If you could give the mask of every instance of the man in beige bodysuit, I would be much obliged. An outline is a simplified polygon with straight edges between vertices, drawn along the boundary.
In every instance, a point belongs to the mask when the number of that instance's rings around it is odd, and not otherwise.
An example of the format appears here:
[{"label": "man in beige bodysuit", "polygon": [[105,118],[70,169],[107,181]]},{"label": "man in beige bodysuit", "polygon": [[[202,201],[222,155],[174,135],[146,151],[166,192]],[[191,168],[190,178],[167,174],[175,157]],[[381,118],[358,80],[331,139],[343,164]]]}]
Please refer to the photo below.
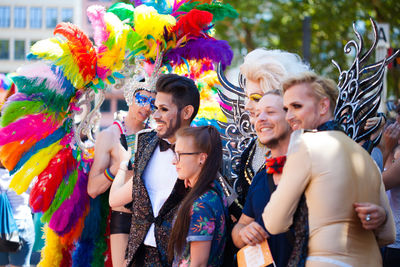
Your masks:
[{"label": "man in beige bodysuit", "polygon": [[[333,111],[337,94],[336,86],[333,81],[319,77],[315,74],[307,73],[297,77],[290,79],[283,85],[284,93],[284,106],[287,111],[286,118],[291,127],[294,131],[292,135],[288,150],[288,156],[279,185],[266,206],[263,215],[264,224],[268,232],[276,234],[286,231],[293,221],[293,216],[300,198],[304,191],[308,208],[309,230],[308,254],[306,266],[382,266],[379,246],[388,244],[394,241],[395,231],[393,219],[383,185],[380,171],[368,153],[339,129],[330,129],[330,124],[334,124],[333,120]],[[354,203],[372,203],[378,212],[358,215],[354,208]],[[374,231],[365,229],[370,224],[382,225]],[[307,131],[300,129],[319,129]]]}]

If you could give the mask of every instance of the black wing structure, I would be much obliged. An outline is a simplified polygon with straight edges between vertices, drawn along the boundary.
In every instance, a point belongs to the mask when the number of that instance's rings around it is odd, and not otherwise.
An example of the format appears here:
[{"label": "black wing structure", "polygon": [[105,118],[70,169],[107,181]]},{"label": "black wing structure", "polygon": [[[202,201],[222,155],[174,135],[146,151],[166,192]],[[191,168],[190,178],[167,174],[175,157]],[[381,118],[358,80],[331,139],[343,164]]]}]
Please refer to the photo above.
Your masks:
[{"label": "black wing structure", "polygon": [[235,86],[226,79],[220,64],[217,69],[218,78],[222,86],[218,91],[218,94],[222,102],[221,109],[223,113],[229,121],[226,123],[218,121],[219,126],[225,131],[225,135],[221,136],[225,144],[223,148],[224,158],[224,166],[223,175],[229,179],[232,184],[236,181],[241,154],[255,136],[255,132],[251,124],[249,114],[244,109],[245,92],[244,94],[245,79],[243,75],[239,74],[239,83],[240,87]]},{"label": "black wing structure", "polygon": [[[383,87],[383,80],[386,67],[393,59],[397,57],[399,51],[391,56],[369,65],[368,60],[377,46],[378,40],[377,26],[374,20],[370,19],[373,28],[374,40],[372,45],[368,50],[364,52],[364,42],[362,36],[357,30],[353,22],[353,29],[359,42],[352,40],[347,43],[344,48],[344,52],[348,54],[355,48],[356,55],[352,64],[348,70],[341,70],[340,66],[332,59],[333,64],[338,68],[340,74],[338,81],[339,95],[334,113],[335,119],[341,124],[348,136],[357,142],[364,140],[368,140],[372,134],[379,128],[382,118],[372,127],[368,129],[364,129],[365,124],[368,119],[379,116],[377,112],[380,104]],[[374,146],[378,145],[382,133],[372,140]]]}]

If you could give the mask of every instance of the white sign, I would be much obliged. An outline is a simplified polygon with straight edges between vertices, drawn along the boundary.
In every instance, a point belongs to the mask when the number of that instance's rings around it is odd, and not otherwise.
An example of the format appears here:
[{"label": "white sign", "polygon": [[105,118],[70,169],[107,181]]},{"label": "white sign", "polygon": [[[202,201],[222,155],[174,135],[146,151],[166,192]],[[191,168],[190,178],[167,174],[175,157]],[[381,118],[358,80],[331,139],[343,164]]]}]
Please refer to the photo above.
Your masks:
[{"label": "white sign", "polygon": [[384,45],[390,46],[390,35],[389,28],[390,28],[388,23],[379,23],[378,25],[377,23],[378,29],[378,43],[384,42],[386,44]]}]

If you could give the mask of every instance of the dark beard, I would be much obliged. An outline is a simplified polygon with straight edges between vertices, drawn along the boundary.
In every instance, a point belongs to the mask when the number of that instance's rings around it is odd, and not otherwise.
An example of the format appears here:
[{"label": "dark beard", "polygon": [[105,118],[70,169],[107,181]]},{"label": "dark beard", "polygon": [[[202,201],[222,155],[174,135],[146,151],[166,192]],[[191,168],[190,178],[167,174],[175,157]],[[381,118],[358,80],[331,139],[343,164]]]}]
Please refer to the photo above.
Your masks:
[{"label": "dark beard", "polygon": [[282,133],[281,135],[268,141],[268,142],[263,145],[267,146],[269,149],[273,149],[277,147],[278,146],[279,146],[280,141],[285,139],[289,133],[289,131]]},{"label": "dark beard", "polygon": [[181,111],[182,110],[178,109],[177,115],[174,123],[172,118],[169,122],[169,127],[163,135],[159,135],[161,134],[157,133],[158,138],[167,139],[173,136],[174,136],[177,131],[181,126],[181,118],[180,120],[181,115]]}]

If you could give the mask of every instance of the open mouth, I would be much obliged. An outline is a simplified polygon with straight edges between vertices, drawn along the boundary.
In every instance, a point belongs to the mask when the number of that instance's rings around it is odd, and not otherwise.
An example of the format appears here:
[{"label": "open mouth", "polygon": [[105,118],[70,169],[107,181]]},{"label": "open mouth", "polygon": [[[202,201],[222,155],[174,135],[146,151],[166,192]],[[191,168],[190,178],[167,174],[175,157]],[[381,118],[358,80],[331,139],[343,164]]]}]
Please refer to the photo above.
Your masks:
[{"label": "open mouth", "polygon": [[297,122],[291,122],[290,125],[291,129],[292,127],[292,130],[297,130],[301,128],[300,125],[300,123],[296,121]]}]

